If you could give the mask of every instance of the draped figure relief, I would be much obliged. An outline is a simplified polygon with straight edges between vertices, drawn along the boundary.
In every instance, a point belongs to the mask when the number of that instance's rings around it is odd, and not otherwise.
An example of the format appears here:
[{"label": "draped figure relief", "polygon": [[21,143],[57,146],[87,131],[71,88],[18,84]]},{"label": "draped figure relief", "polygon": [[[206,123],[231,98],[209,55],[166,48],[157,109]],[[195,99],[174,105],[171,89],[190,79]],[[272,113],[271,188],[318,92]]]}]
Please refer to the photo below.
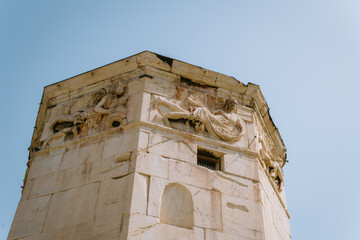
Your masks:
[{"label": "draped figure relief", "polygon": [[71,114],[59,117],[52,121],[49,126],[49,130],[50,134],[44,138],[43,136],[36,145],[36,150],[39,150],[43,147],[48,147],[66,141],[70,140],[83,135],[88,135],[92,133],[126,124],[126,116],[127,112],[126,105],[128,99],[127,86],[122,83],[113,83],[110,87],[101,89],[94,93],[88,106],[84,109]]},{"label": "draped figure relief", "polygon": [[195,125],[195,129],[196,133],[201,134],[206,131],[211,135],[222,140],[233,142],[238,141],[245,133],[246,124],[245,123],[237,112],[237,101],[233,99],[229,99],[225,101],[224,110],[218,110],[212,111],[204,104],[195,97],[191,95],[187,98],[188,110],[162,97],[155,97],[155,105],[165,125],[171,127],[169,120],[186,119],[188,124],[190,122]]},{"label": "draped figure relief", "polygon": [[88,111],[89,120],[88,123],[90,129],[97,128],[101,120],[105,117],[110,124],[114,121],[118,121],[122,125],[126,119],[127,110],[125,106],[127,102],[128,98],[127,93],[127,86],[124,84],[114,84],[108,89],[103,88],[98,91],[95,98],[95,106]]},{"label": "draped figure relief", "polygon": [[258,141],[258,151],[261,158],[261,162],[264,168],[265,167],[266,168],[272,180],[273,180],[277,187],[280,192],[282,188],[283,175],[281,166],[283,161],[280,157],[273,153],[275,150],[275,148],[268,138],[264,135],[266,134],[261,131],[259,132]]}]

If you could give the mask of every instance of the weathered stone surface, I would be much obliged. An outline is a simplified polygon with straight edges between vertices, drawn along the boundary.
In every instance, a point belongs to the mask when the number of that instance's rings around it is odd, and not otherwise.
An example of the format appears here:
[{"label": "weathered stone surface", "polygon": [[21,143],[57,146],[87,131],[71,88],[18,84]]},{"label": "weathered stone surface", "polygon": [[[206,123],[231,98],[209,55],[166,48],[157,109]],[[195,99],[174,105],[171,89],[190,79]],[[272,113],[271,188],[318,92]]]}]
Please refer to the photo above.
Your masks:
[{"label": "weathered stone surface", "polygon": [[263,208],[264,220],[264,224],[265,232],[269,233],[270,236],[272,236],[272,239],[289,239],[291,234],[290,233],[290,228],[288,219],[287,212],[283,207],[282,198],[279,198],[275,191],[273,184],[269,181],[265,181],[270,178],[264,173],[260,173],[261,179],[259,186],[260,195],[261,201]]},{"label": "weathered stone surface", "polygon": [[136,170],[137,172],[153,176],[155,176],[163,178],[168,178],[169,170],[169,159],[165,158],[158,154],[141,152],[137,157],[136,162]]},{"label": "weathered stone surface", "polygon": [[72,114],[80,111],[87,108],[90,101],[92,101],[92,97],[94,97],[90,94],[87,94],[78,99],[75,100],[77,101],[72,101],[70,105],[70,114]]},{"label": "weathered stone surface", "polygon": [[141,93],[137,93],[139,94],[134,95],[129,98],[129,111],[127,115],[127,119],[129,123],[135,122],[140,120],[141,114],[142,103],[143,99],[143,94]]},{"label": "weathered stone surface", "polygon": [[117,228],[108,228],[106,222],[101,224],[97,224],[96,221],[90,221],[88,222],[76,225],[76,227],[73,235],[73,239],[86,240],[95,240],[100,239],[109,240],[113,240],[122,239],[120,238],[125,235],[121,233],[120,227],[121,229],[120,222]]},{"label": "weathered stone surface", "polygon": [[212,229],[220,231],[223,229],[222,223],[223,219],[222,215],[223,213],[222,208],[223,208],[222,204],[221,193],[219,192],[196,188],[190,188],[193,195],[194,201],[194,225],[200,227],[208,229]]},{"label": "weathered stone surface", "polygon": [[145,81],[145,85],[144,90],[148,92],[155,93],[162,96],[174,97],[176,93],[176,87],[174,83],[169,81],[165,81],[157,78],[155,79],[147,79],[149,80]]},{"label": "weathered stone surface", "polygon": [[[70,109],[71,105],[67,103],[60,103],[55,106],[47,110],[48,120],[47,118],[47,123],[50,123],[54,120],[59,117],[70,113]],[[50,131],[49,127],[45,127],[44,129],[44,133],[48,131]],[[47,134],[43,134],[43,136],[48,136]],[[48,126],[50,125],[46,125],[44,126]]]},{"label": "weathered stone surface", "polygon": [[[201,188],[194,187],[187,185],[183,185],[191,192],[193,200],[194,208],[194,226],[209,228],[214,229],[222,229],[221,222],[221,198],[219,192],[211,191]],[[152,177],[150,180],[149,198],[148,207],[148,215],[160,218],[161,204],[161,198],[165,187],[172,182],[168,180]]]},{"label": "weathered stone surface", "polygon": [[69,226],[65,227],[62,227],[58,229],[55,229],[50,232],[45,232],[40,235],[34,236],[34,240],[37,239],[44,239],[42,240],[49,239],[54,239],[58,240],[67,239],[72,239],[74,235],[76,227],[77,226]]},{"label": "weathered stone surface", "polygon": [[255,130],[253,125],[255,125],[251,122],[246,122],[247,130],[248,136],[247,134],[248,140],[248,149],[254,151],[256,151],[256,135]]},{"label": "weathered stone surface", "polygon": [[129,234],[130,235],[136,235],[142,230],[146,231],[145,230],[150,228],[154,226],[159,223],[159,219],[155,217],[150,216],[141,214],[135,214],[130,216],[129,229],[128,228]]},{"label": "weathered stone surface", "polygon": [[234,78],[146,51],[141,53],[50,86],[45,88],[30,150],[29,170],[26,175],[24,189],[8,239],[18,240],[51,239],[109,240],[122,239],[185,239],[204,240],[219,239],[290,240],[289,215],[286,208],[284,176],[282,171],[286,158],[286,150],[279,133],[271,119],[266,102],[258,86],[251,84],[245,85]]},{"label": "weathered stone surface", "polygon": [[102,155],[102,159],[106,159],[122,155],[129,152],[136,150],[138,145],[138,133],[133,129],[128,129],[130,130],[125,130],[123,135],[120,135],[109,139],[105,141],[104,146],[103,154]]},{"label": "weathered stone surface", "polygon": [[223,217],[223,221],[224,231],[231,234],[244,238],[255,239],[263,239],[263,230],[261,227],[261,210],[260,205],[252,201],[240,199],[240,198],[233,197],[223,194],[222,197]]},{"label": "weathered stone surface", "polygon": [[29,198],[32,187],[34,180],[35,179],[30,179],[32,180],[27,180],[25,183],[21,198],[21,200],[19,201],[23,201],[28,199]]},{"label": "weathered stone surface", "polygon": [[143,96],[141,106],[141,112],[140,121],[141,121],[145,122],[150,121],[150,112],[152,107],[151,104],[151,94],[146,92],[143,92]]},{"label": "weathered stone surface", "polygon": [[149,144],[148,151],[151,152],[162,155],[164,157],[180,160],[190,162],[196,164],[196,145],[192,144],[187,141],[177,141],[173,140],[171,135],[166,136],[162,136],[157,134],[151,134]]},{"label": "weathered stone surface", "polygon": [[57,229],[74,225],[94,219],[97,195],[99,188],[99,183],[94,183],[82,187],[76,188],[61,192],[55,193],[52,197],[45,225],[44,231],[49,232]]},{"label": "weathered stone surface", "polygon": [[149,187],[149,176],[144,175],[137,173],[134,174],[132,197],[131,204],[131,210],[130,214],[146,214],[147,208],[148,195]]},{"label": "weathered stone surface", "polygon": [[193,229],[194,223],[194,205],[191,193],[186,187],[180,184],[175,183],[171,183],[166,186],[163,191],[161,199],[160,222],[165,224],[174,226],[182,228]]},{"label": "weathered stone surface", "polygon": [[86,160],[82,158],[78,158],[80,145],[72,145],[70,146],[65,148],[65,153],[64,151],[63,158],[61,164],[61,169],[65,169],[72,168],[76,167],[82,164],[82,163]]},{"label": "weathered stone surface", "polygon": [[95,216],[96,221],[106,224],[106,228],[107,227],[111,229],[116,228],[120,228],[121,223],[124,222],[124,218],[128,218],[130,211],[131,196],[133,185],[134,174],[130,174],[120,178],[114,179],[107,177],[101,180],[100,186],[100,190],[98,193],[98,198]]},{"label": "weathered stone surface", "polygon": [[37,198],[22,201],[20,202],[14,218],[14,221],[11,227],[8,239],[15,239],[22,238],[28,236],[37,234],[42,232],[44,226],[50,200],[51,196],[45,196]]},{"label": "weathered stone surface", "polygon": [[169,159],[169,179],[179,182],[203,188],[211,189],[213,185],[214,179],[216,178],[216,174],[212,171],[206,168],[202,167],[189,163]]},{"label": "weathered stone surface", "polygon": [[67,189],[78,187],[86,184],[90,182],[91,174],[96,170],[93,163],[89,162],[91,163],[83,163],[82,165],[64,170],[63,170],[65,173],[65,177],[62,185],[62,189],[66,190]]},{"label": "weathered stone surface", "polygon": [[162,193],[166,185],[170,183],[170,181],[168,180],[155,177],[150,177],[149,194],[148,204],[147,211],[147,215],[152,216],[159,218],[160,218],[160,214],[161,200]]},{"label": "weathered stone surface", "polygon": [[143,229],[139,228],[138,231],[130,233],[128,237],[129,240],[153,239],[162,240],[200,240],[204,239],[204,234],[203,229],[195,227],[193,230],[185,229],[159,223],[149,228],[145,228]]},{"label": "weathered stone surface", "polygon": [[254,196],[253,191],[253,183],[251,180],[242,178],[237,176],[223,173],[218,173],[213,182],[213,187],[215,190],[231,196],[240,197],[238,198],[253,200]]},{"label": "weathered stone surface", "polygon": [[137,150],[140,151],[144,151],[149,152],[149,143],[150,133],[146,131],[142,130],[140,130],[139,133],[138,145]]},{"label": "weathered stone surface", "polygon": [[28,179],[31,179],[46,175],[51,173],[60,169],[60,167],[63,156],[61,153],[57,155],[45,158],[40,160],[41,159],[32,162],[28,177]]},{"label": "weathered stone surface", "polygon": [[254,180],[255,181],[259,181],[259,169],[257,164],[254,160],[247,159],[244,157],[238,155],[226,154],[223,156],[224,166],[224,172],[226,172],[239,176]]},{"label": "weathered stone surface", "polygon": [[84,163],[84,162],[88,163],[100,161],[102,156],[104,146],[104,142],[101,140],[99,141],[93,141],[81,143],[79,149],[77,159],[78,157],[79,162]]},{"label": "weathered stone surface", "polygon": [[39,177],[34,179],[33,184],[30,195],[30,198],[36,197],[53,193],[57,192],[61,190],[64,179],[64,177],[65,171],[58,171],[47,175]]}]

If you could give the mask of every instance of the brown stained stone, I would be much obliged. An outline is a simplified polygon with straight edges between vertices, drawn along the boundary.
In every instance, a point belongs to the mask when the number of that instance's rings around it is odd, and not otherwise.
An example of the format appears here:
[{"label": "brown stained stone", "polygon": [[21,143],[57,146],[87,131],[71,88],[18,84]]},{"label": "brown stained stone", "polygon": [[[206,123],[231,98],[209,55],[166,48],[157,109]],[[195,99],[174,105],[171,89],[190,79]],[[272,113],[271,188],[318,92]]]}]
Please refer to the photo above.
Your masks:
[{"label": "brown stained stone", "polygon": [[65,171],[58,171],[34,179],[30,194],[30,198],[38,197],[39,196],[46,195],[58,192],[61,190],[64,179]]}]

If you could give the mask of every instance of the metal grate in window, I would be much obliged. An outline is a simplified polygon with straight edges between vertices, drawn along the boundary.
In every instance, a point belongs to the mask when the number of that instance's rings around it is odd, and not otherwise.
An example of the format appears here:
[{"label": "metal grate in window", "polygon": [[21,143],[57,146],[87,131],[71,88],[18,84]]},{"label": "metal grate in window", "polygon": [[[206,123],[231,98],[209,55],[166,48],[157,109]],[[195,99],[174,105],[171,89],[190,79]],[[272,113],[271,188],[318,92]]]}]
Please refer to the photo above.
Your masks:
[{"label": "metal grate in window", "polygon": [[217,157],[210,153],[209,151],[203,150],[198,149],[197,160],[197,165],[205,167],[212,170],[219,170],[220,168],[220,158]]}]

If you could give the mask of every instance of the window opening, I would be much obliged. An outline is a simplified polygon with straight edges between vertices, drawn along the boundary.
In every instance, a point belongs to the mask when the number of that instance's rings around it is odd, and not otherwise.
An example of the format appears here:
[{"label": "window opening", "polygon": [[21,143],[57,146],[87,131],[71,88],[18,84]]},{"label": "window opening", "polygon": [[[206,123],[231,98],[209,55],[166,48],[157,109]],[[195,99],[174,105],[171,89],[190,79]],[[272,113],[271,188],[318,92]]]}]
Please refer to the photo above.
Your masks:
[{"label": "window opening", "polygon": [[197,156],[197,165],[205,167],[212,170],[220,170],[221,168],[220,164],[221,162],[221,158],[216,156],[210,152],[206,150],[200,149],[198,149]]}]

